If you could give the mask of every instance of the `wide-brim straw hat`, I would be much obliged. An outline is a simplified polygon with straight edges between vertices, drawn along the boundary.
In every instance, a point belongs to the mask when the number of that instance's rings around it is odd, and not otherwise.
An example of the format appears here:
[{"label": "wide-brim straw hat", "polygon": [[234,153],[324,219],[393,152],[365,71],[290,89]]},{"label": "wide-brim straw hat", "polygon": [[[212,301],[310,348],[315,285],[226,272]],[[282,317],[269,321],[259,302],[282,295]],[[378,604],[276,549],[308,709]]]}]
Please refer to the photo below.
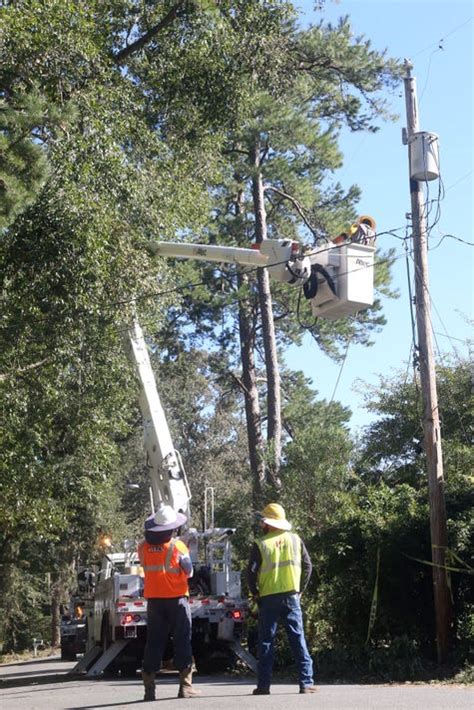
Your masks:
[{"label": "wide-brim straw hat", "polygon": [[160,504],[156,512],[148,517],[145,522],[145,532],[162,532],[176,529],[182,526],[187,520],[187,516],[183,513],[174,511],[171,506]]},{"label": "wide-brim straw hat", "polygon": [[276,503],[269,504],[258,514],[261,521],[268,526],[284,531],[288,531],[292,529],[292,524],[286,519],[286,515],[283,507]]}]

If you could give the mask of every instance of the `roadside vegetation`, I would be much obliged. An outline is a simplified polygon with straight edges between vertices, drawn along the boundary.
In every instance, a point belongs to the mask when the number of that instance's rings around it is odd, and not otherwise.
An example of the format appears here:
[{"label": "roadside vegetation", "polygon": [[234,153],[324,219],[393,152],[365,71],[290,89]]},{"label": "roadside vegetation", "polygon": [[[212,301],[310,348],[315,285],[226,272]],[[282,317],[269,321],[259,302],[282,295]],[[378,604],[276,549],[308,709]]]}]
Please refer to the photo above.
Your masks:
[{"label": "roadside vegetation", "polygon": [[[271,236],[298,238],[313,246],[356,218],[359,187],[339,184],[333,173],[345,160],[337,144],[341,127],[372,132],[390,116],[390,97],[400,78],[400,64],[372,48],[368,38],[354,38],[347,17],[336,26],[326,25],[322,2],[319,25],[301,31],[291,2],[176,0],[143,3],[135,0],[21,0],[3,3],[0,21],[0,387],[1,424],[0,483],[0,639],[3,662],[31,649],[34,636],[57,648],[61,606],[67,603],[78,565],[96,563],[103,551],[105,532],[119,549],[123,540],[138,538],[149,503],[135,377],[122,347],[125,328],[135,311],[146,333],[176,447],[181,451],[191,485],[195,525],[203,519],[203,487],[215,486],[217,524],[235,525],[238,559],[243,568],[254,532],[254,512],[270,499],[280,500],[311,553],[316,571],[304,601],[310,646],[322,679],[399,681],[442,677],[472,681],[468,658],[473,639],[473,537],[472,370],[462,358],[441,364],[438,373],[444,442],[451,586],[456,614],[450,668],[436,667],[428,504],[417,373],[384,381],[366,400],[377,421],[356,440],[349,429],[350,412],[339,404],[318,398],[318,383],[280,364],[285,348],[309,330],[319,350],[340,361],[350,341],[369,346],[385,322],[381,301],[352,320],[310,322],[295,292],[270,284],[264,270],[244,274],[235,268],[176,262],[155,257],[149,242],[180,239],[246,246]],[[378,294],[395,298],[390,282],[390,252],[380,256],[376,278]],[[280,668],[290,659],[283,639],[278,647]]]}]

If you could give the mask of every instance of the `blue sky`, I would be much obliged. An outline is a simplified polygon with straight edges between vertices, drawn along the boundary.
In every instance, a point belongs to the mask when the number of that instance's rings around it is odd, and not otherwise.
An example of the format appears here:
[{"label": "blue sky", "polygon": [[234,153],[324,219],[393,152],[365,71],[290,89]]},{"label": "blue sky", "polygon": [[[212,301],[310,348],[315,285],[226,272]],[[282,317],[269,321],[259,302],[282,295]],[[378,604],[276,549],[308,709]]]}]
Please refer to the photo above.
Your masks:
[{"label": "blue sky", "polygon": [[[440,220],[431,231],[429,258],[430,288],[436,360],[440,361],[449,356],[466,356],[469,351],[468,339],[472,337],[474,248],[445,235],[449,234],[468,242],[474,242],[472,229],[473,107],[473,43],[472,2],[468,0],[355,0],[327,1],[322,14],[313,12],[313,0],[302,0],[294,3],[301,10],[301,24],[317,23],[321,19],[334,22],[343,15],[349,15],[355,35],[365,35],[375,49],[387,49],[390,57],[412,60],[417,85],[420,130],[433,132],[439,135],[441,176],[446,195],[440,204]],[[379,246],[384,250],[393,246],[399,256],[393,267],[393,284],[401,296],[396,300],[382,300],[388,325],[376,336],[374,347],[350,346],[343,368],[326,357],[308,336],[302,347],[291,347],[285,359],[292,368],[301,369],[312,381],[321,398],[331,399],[340,375],[334,398],[353,410],[351,424],[355,428],[369,424],[373,417],[363,407],[364,383],[376,385],[380,375],[391,376],[397,371],[407,372],[407,363],[411,361],[412,338],[407,278],[403,242],[388,235],[380,237]],[[381,123],[378,134],[345,134],[340,142],[346,161],[337,176],[344,186],[356,183],[363,190],[358,213],[374,215],[379,232],[406,226],[410,203],[406,146],[402,145],[401,132],[406,123],[404,92],[402,84],[391,100],[391,109],[400,117],[393,123]],[[429,183],[431,198],[438,195],[438,181]],[[357,380],[362,380],[358,388],[354,389]],[[404,236],[404,229],[396,233]]]}]

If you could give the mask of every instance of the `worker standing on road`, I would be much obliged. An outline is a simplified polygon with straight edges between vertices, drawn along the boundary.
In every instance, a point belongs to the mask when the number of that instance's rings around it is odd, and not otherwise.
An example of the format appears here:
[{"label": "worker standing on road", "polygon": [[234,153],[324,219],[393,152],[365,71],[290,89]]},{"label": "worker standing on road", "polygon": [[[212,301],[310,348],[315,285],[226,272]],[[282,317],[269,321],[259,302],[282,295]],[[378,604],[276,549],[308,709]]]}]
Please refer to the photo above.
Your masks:
[{"label": "worker standing on road", "polygon": [[[312,564],[304,543],[298,535],[290,532],[292,526],[286,519],[285,512],[282,506],[276,503],[270,503],[258,515],[263,534],[253,545],[248,566],[248,581],[250,590],[258,605],[258,677],[257,688],[253,690],[253,695],[270,695],[274,650],[274,639],[279,621],[284,624],[292,651],[298,667],[300,693],[314,693],[318,689],[314,686],[312,661],[307,648],[304,633],[300,597],[307,585],[312,571]],[[302,571],[303,567],[303,582],[301,585]]]},{"label": "worker standing on road", "polygon": [[160,669],[169,634],[172,633],[174,648],[174,663],[180,673],[179,698],[191,698],[201,693],[192,688],[191,614],[189,604],[188,578],[192,576],[193,568],[188,549],[180,539],[173,539],[174,532],[188,520],[184,514],[175,512],[171,507],[161,503],[156,513],[148,517],[145,523],[145,539],[140,545],[138,551],[140,562],[144,569],[145,579],[144,595],[147,600],[147,640],[144,652],[142,675],[145,691],[144,701],[155,701],[155,675]]}]

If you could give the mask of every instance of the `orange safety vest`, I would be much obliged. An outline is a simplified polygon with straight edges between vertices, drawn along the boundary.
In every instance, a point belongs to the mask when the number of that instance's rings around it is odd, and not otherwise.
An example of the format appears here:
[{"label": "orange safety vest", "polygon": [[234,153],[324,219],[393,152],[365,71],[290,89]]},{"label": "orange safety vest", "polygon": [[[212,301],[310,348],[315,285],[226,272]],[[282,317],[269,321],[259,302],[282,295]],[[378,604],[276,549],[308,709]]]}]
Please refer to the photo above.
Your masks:
[{"label": "orange safety vest", "polygon": [[189,596],[188,577],[179,564],[179,558],[181,554],[189,554],[188,547],[180,540],[173,540],[160,544],[151,544],[144,541],[139,548],[139,555],[145,574],[144,594],[145,598],[173,598],[185,596]]}]

